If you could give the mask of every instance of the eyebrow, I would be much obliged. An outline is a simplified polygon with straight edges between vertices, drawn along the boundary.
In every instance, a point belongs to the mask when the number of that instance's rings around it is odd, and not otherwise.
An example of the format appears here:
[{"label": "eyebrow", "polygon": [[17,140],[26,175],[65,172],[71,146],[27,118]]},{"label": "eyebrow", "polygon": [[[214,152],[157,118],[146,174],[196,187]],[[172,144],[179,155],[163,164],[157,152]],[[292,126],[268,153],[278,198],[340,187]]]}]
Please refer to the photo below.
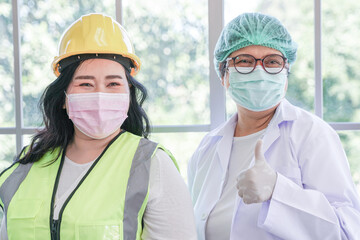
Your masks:
[{"label": "eyebrow", "polygon": [[117,79],[115,78],[123,79],[122,76],[118,75],[107,75],[105,79]]},{"label": "eyebrow", "polygon": [[[79,75],[81,76],[76,76],[74,79],[74,80],[81,79],[79,80],[84,79],[95,79],[95,77],[94,76],[86,75]],[[122,76],[118,75],[108,75],[104,78],[107,80],[116,79],[116,78],[123,79]]]}]

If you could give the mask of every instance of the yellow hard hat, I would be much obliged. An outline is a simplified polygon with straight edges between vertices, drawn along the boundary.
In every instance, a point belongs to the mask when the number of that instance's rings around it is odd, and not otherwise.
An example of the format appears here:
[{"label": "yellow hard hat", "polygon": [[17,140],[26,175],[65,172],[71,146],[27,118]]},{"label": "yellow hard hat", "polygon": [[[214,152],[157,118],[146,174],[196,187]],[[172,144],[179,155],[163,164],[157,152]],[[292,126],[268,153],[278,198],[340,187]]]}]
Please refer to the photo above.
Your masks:
[{"label": "yellow hard hat", "polygon": [[100,54],[107,55],[111,55],[116,58],[130,59],[131,76],[135,76],[140,69],[141,63],[139,58],[135,55],[135,51],[132,42],[124,28],[117,22],[110,17],[102,14],[90,14],[83,16],[74,22],[63,34],[60,41],[58,55],[54,59],[52,66],[55,75],[59,77],[61,70],[61,61],[65,59],[76,59],[83,60],[82,56],[89,56],[90,53],[94,57]]}]

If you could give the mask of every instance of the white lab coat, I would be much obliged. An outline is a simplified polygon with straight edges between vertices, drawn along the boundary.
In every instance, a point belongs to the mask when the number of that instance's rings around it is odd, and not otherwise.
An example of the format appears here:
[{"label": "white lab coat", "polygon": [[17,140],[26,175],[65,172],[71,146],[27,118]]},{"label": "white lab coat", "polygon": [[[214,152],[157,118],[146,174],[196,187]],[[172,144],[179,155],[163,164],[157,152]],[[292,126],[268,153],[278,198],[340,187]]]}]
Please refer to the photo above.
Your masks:
[{"label": "white lab coat", "polygon": [[[325,122],[312,114],[292,105],[285,98],[278,107],[274,116],[266,130],[263,139],[263,151],[267,162],[278,174],[277,180],[271,200],[261,203],[245,205],[237,194],[232,223],[231,239],[261,240],[274,239],[290,239],[294,240],[321,239],[360,239],[360,201],[350,174],[348,162],[337,133]],[[237,121],[237,115],[235,115],[224,124],[206,135],[193,155],[189,163],[188,172],[188,182],[193,201],[199,240],[205,240],[205,229],[208,216],[221,196],[222,190],[227,177],[227,171],[231,150],[234,131]]]}]

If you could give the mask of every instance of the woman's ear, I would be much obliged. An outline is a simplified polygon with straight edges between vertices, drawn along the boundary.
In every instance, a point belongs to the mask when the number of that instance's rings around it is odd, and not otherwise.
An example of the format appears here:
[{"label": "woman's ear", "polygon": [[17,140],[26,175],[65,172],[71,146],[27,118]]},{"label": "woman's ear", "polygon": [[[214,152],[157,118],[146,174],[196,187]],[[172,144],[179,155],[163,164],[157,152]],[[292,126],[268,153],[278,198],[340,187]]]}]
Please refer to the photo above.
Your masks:
[{"label": "woman's ear", "polygon": [[225,84],[227,81],[225,83],[225,81],[228,76],[228,68],[227,70],[226,65],[223,61],[223,63],[220,63],[219,66],[219,70],[221,77],[221,83],[227,90],[228,85],[227,87]]},{"label": "woman's ear", "polygon": [[62,107],[62,109],[66,109],[67,95],[65,90],[64,92],[65,96],[64,103]]},{"label": "woman's ear", "polygon": [[221,82],[222,86],[226,88],[227,89],[228,89],[230,84],[229,83],[229,78],[228,80],[229,76],[229,72],[227,71],[226,70],[221,78]]}]

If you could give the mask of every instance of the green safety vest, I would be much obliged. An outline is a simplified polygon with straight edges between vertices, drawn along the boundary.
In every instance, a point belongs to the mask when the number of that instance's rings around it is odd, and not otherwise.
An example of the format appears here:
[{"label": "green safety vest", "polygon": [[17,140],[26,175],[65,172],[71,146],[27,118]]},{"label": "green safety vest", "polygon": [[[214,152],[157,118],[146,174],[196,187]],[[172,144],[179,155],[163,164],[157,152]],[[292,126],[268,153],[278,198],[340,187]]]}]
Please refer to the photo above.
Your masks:
[{"label": "green safety vest", "polygon": [[[147,204],[149,184],[149,174],[151,159],[159,145],[148,140],[124,131],[118,135],[95,161],[78,185],[65,202],[61,210],[57,221],[53,220],[53,203],[64,158],[63,153],[54,163],[50,164],[59,153],[60,148],[46,154],[38,162],[27,164],[15,164],[3,172],[0,178],[0,204],[4,211],[6,219],[7,231],[9,240],[39,240],[60,239],[69,240],[76,239],[83,240],[114,239],[129,240],[140,239],[142,231],[142,219]],[[168,152],[173,161],[177,165],[172,155]]]}]

